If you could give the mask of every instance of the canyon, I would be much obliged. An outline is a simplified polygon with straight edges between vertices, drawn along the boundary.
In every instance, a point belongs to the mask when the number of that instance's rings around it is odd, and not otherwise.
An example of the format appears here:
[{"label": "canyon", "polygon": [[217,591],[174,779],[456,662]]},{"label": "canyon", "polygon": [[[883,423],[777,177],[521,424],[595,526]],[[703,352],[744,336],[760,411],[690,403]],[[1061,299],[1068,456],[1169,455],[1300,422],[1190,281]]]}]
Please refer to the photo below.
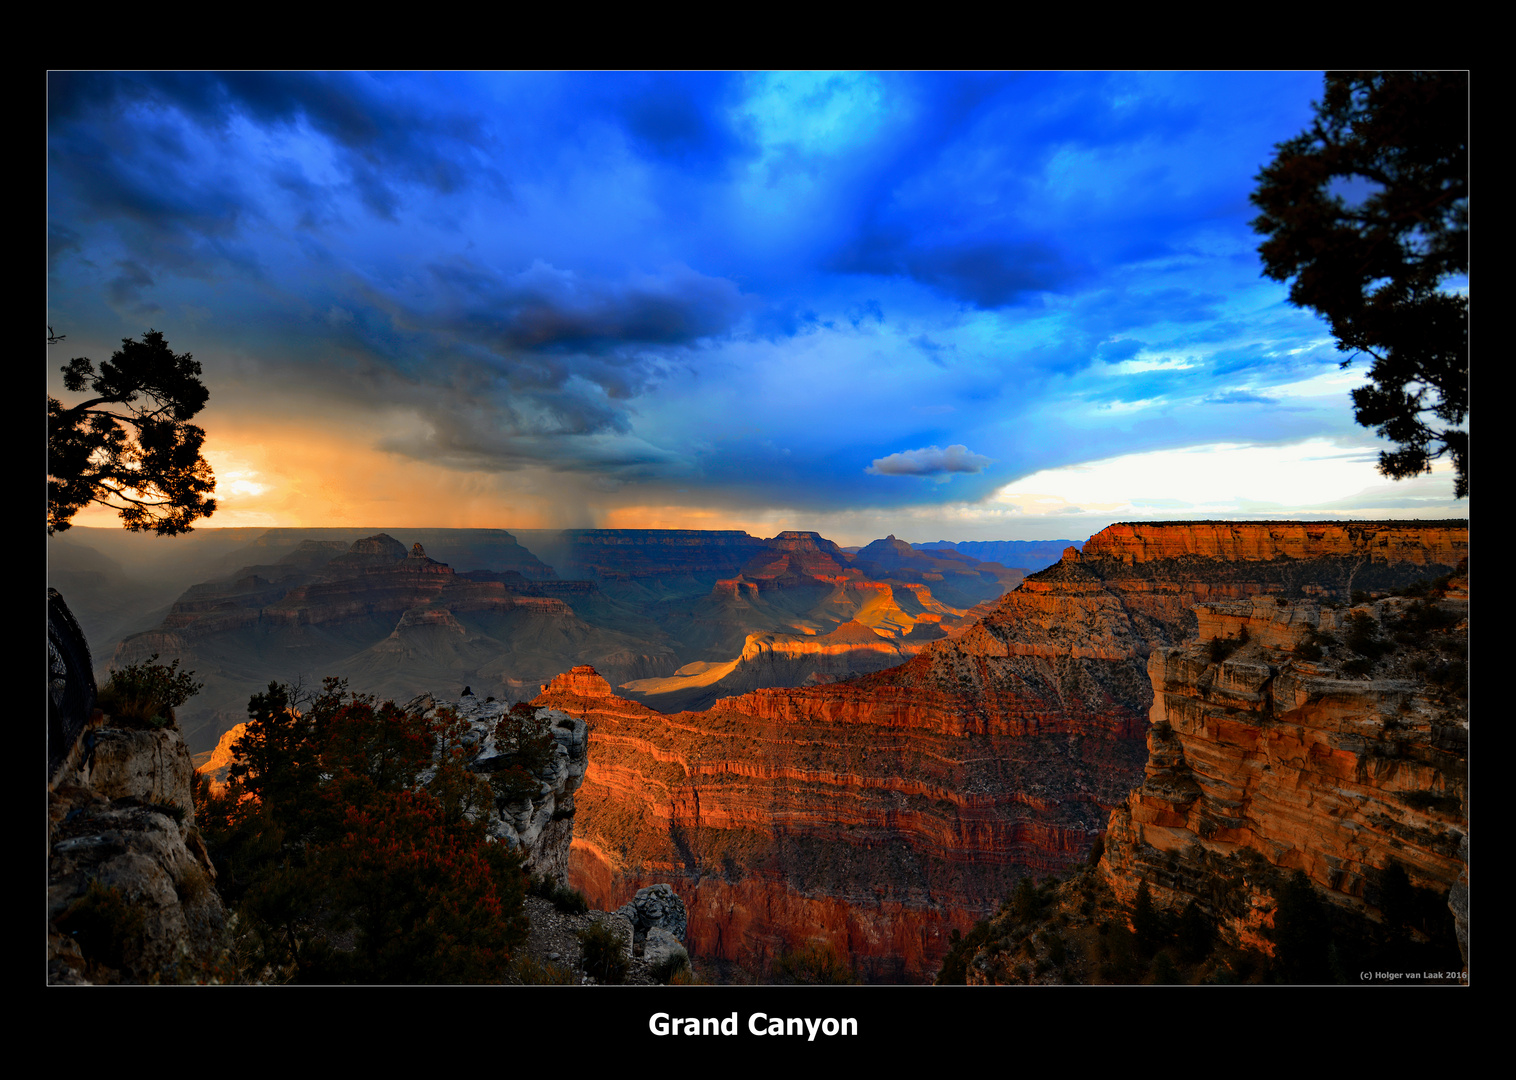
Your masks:
[{"label": "canyon", "polygon": [[994,910],[1019,880],[1077,864],[1144,780],[1154,691],[1149,665],[1213,625],[1216,603],[1337,605],[1450,573],[1468,556],[1463,523],[1182,523],[1114,525],[1005,595],[972,628],[928,644],[905,665],[819,686],[771,687],[720,699],[704,712],[660,713],[620,695],[587,664],[551,681],[536,701],[587,721],[592,749],[571,854],[571,880],[599,906],[610,908],[641,885],[669,880],[690,907],[690,952],[756,971],[793,948],[823,942],[852,957],[859,976],[876,981],[928,980],[951,937]]},{"label": "canyon", "polygon": [[335,673],[371,693],[405,700],[419,693],[474,688],[482,696],[509,702],[527,700],[553,675],[579,663],[593,664],[628,696],[667,711],[707,706],[718,697],[763,686],[827,682],[895,665],[928,642],[971,626],[978,609],[1021,580],[1022,572],[962,556],[919,552],[889,537],[862,560],[812,532],[787,532],[766,540],[739,533],[643,530],[579,530],[538,538],[581,578],[567,580],[502,530],[420,530],[469,569],[458,569],[383,532],[348,540],[344,530],[273,529],[237,546],[210,546],[198,566],[220,565],[218,575],[182,589],[162,612],[136,616],[96,599],[115,564],[76,545],[59,545],[58,578],[84,586],[80,620],[87,627],[152,624],[121,636],[106,653],[116,668],[152,657],[177,658],[206,685],[180,716],[188,743],[202,757],[244,716],[248,696],[274,681],[312,685]]},{"label": "canyon", "polygon": [[1451,895],[1462,942],[1467,940],[1467,528],[1464,522],[1164,522],[1115,524],[1033,574],[885,539],[851,553],[812,533],[720,534],[705,548],[696,534],[584,529],[544,548],[581,579],[567,580],[509,533],[480,540],[492,565],[462,572],[390,537],[277,536],[265,562],[243,563],[215,580],[183,590],[154,626],[122,640],[116,662],[161,653],[237,687],[207,720],[182,709],[179,722],[202,763],[244,712],[248,684],[287,676],[292,656],[383,697],[452,699],[465,681],[489,716],[521,699],[571,723],[584,782],[567,803],[521,834],[572,835],[566,873],[596,908],[614,912],[643,887],[668,883],[687,905],[689,952],[726,979],[762,978],[784,957],[818,945],[850,958],[854,976],[872,982],[929,982],[958,934],[995,913],[1020,883],[1081,866],[1102,836],[1101,880],[1129,910],[1142,889],[1163,911],[1198,904],[1231,944],[1268,953],[1281,894],[1297,870],[1335,908],[1374,921],[1402,871],[1417,895]]}]

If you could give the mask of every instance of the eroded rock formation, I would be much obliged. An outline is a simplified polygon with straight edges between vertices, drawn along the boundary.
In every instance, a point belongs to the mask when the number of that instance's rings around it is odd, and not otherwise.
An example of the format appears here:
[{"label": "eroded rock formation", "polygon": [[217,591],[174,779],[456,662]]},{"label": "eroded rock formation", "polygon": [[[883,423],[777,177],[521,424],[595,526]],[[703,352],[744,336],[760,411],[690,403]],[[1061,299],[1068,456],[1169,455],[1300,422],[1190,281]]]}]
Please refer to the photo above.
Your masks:
[{"label": "eroded rock formation", "polygon": [[[1462,946],[1467,944],[1467,813],[1466,586],[1459,582],[1433,601],[1396,597],[1346,608],[1299,600],[1258,599],[1197,605],[1197,639],[1181,647],[1155,650],[1148,663],[1154,695],[1144,780],[1112,815],[1102,866],[1118,896],[1130,905],[1145,880],[1157,905],[1177,912],[1193,899],[1231,941],[1272,954],[1271,930],[1282,890],[1293,871],[1302,871],[1327,902],[1382,922],[1388,876],[1397,865],[1415,886],[1443,896],[1464,882],[1453,902]],[[1456,537],[1441,557],[1457,552]]]},{"label": "eroded rock formation", "polygon": [[[578,618],[564,596],[593,598],[590,584],[528,579],[515,570],[463,576],[428,556],[420,542],[410,548],[384,533],[354,541],[335,556],[327,543],[311,542],[274,564],[245,567],[225,581],[196,585],[185,592],[156,629],[129,637],[116,648],[116,667],[156,654],[178,658],[206,684],[204,689],[180,719],[192,748],[202,753],[244,717],[248,694],[270,682],[303,677],[310,683],[336,673],[370,693],[406,699],[428,688],[469,684],[505,700],[517,700],[570,661],[589,658],[621,680],[667,675],[678,666],[670,648],[620,631],[593,626]],[[506,585],[517,579],[534,595],[517,594]]]},{"label": "eroded rock formation", "polygon": [[195,825],[190,790],[193,766],[177,729],[138,730],[113,727],[108,722],[85,735],[95,746],[78,770],[60,778],[49,790],[48,958],[50,983],[203,982],[221,978],[225,951],[226,912],[213,884],[216,874]]}]

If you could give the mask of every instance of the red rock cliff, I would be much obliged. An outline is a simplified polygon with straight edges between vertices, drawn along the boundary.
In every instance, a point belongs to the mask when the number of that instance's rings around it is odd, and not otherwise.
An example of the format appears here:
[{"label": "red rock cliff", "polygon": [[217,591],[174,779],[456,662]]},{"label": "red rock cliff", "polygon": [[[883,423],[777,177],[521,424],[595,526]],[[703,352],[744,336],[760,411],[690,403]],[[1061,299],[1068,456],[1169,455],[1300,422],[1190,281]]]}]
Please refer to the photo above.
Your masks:
[{"label": "red rock cliff", "polygon": [[1445,893],[1466,879],[1466,795],[1468,718],[1461,657],[1467,646],[1467,593],[1457,587],[1429,608],[1403,597],[1334,610],[1312,601],[1255,600],[1201,605],[1196,642],[1153,652],[1148,668],[1155,692],[1145,780],[1112,815],[1102,867],[1118,894],[1130,904],[1145,879],[1157,904],[1176,911],[1193,898],[1233,942],[1273,951],[1267,935],[1285,879],[1302,870],[1326,900],[1379,920],[1380,889],[1392,861],[1400,864],[1414,885]]},{"label": "red rock cliff", "polygon": [[[613,695],[609,685],[579,668],[549,685],[538,702],[587,719],[592,750],[576,828],[572,874],[599,907],[615,908],[640,885],[669,880],[690,906],[692,950],[760,967],[780,949],[820,938],[848,951],[865,977],[895,980],[928,979],[947,947],[946,932],[992,912],[1022,875],[1057,870],[1080,858],[1142,777],[1148,710],[1154,700],[1148,657],[1195,634],[1197,603],[1256,596],[1336,595],[1431,575],[1460,547],[1456,531],[1437,526],[1420,542],[1412,526],[1344,529],[1357,538],[1393,533],[1394,544],[1325,551],[1295,546],[1291,528],[1228,524],[1232,547],[1220,546],[1215,523],[1113,528],[1003,597],[988,617],[955,639],[934,641],[908,664],[843,683],[759,691],[721,700],[706,712],[664,715]],[[1142,536],[1146,555],[1125,558],[1116,530]]]}]

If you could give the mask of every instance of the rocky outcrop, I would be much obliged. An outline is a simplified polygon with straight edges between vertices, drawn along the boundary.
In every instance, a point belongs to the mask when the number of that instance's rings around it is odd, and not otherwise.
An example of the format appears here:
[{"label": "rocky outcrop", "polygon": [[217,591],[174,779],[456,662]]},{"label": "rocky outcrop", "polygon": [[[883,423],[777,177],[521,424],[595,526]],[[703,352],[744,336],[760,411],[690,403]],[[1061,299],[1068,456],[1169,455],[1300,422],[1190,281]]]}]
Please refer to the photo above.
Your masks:
[{"label": "rocky outcrop", "polygon": [[148,803],[173,807],[182,812],[184,823],[194,825],[194,815],[191,785],[194,770],[188,750],[180,733],[174,729],[144,730],[106,727],[93,732],[93,749],[83,775],[84,782],[107,801],[125,798],[136,798]]},{"label": "rocky outcrop", "polygon": [[620,683],[621,694],[665,712],[709,708],[716,700],[766,687],[828,684],[897,665],[917,652],[930,640],[923,634],[920,641],[886,636],[853,619],[822,635],[749,634],[738,659],[724,663],[693,663],[670,676]]},{"label": "rocky outcrop", "polygon": [[[535,774],[536,791],[499,795],[487,809],[487,835],[522,854],[529,873],[560,883],[567,881],[577,793],[585,778],[588,746],[587,730],[584,721],[550,709],[539,709],[529,718],[513,718],[507,702],[481,701],[472,693],[444,706],[429,694],[408,703],[406,710],[435,718],[445,706],[468,724],[461,742],[472,751],[468,768],[486,777],[511,763],[515,740],[505,739],[501,724],[524,723],[553,736],[553,753]],[[424,774],[423,782],[429,781],[432,774]]]},{"label": "rocky outcrop", "polygon": [[[1198,605],[1198,634],[1184,647],[1155,649],[1148,664],[1154,693],[1144,780],[1111,816],[1102,867],[1118,897],[1130,905],[1144,880],[1157,906],[1177,911],[1193,900],[1231,942],[1273,953],[1271,930],[1285,882],[1301,870],[1326,902],[1381,923],[1390,874],[1404,871],[1411,885],[1451,899],[1467,947],[1467,804],[1466,591],[1456,587],[1430,601],[1397,596],[1348,608],[1280,597]],[[1441,559],[1459,548],[1455,539],[1432,535]]]},{"label": "rocky outcrop", "polygon": [[194,823],[190,756],[177,729],[150,730],[118,729],[107,724],[89,733],[94,750],[77,773],[61,779],[49,793],[48,957],[50,983],[217,982],[224,974],[226,911],[214,887],[215,871]]},{"label": "rocky outcrop", "polygon": [[634,939],[639,943],[647,939],[651,931],[658,930],[670,935],[677,941],[681,941],[685,935],[688,923],[686,905],[667,883],[658,883],[638,890],[634,897],[618,910],[630,920],[634,930]]}]

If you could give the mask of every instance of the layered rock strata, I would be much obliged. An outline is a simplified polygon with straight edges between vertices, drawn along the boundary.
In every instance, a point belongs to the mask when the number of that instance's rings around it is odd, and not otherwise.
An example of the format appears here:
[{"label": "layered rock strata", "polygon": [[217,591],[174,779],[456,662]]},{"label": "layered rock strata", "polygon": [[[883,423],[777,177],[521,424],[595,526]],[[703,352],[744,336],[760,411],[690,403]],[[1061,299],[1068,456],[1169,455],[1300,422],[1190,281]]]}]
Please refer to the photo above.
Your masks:
[{"label": "layered rock strata", "polygon": [[966,925],[1026,873],[1058,867],[1085,850],[1136,765],[1136,742],[1129,749],[1070,730],[1042,733],[980,732],[976,739],[946,700],[923,704],[920,693],[888,699],[854,689],[768,690],[723,700],[708,712],[665,715],[619,697],[590,668],[578,668],[554,681],[535,702],[587,719],[591,733],[590,769],[579,802],[570,878],[598,906],[613,907],[627,894],[656,881],[670,881],[689,906],[689,943],[692,954],[730,960],[760,971],[777,955],[818,939],[841,944],[867,978],[889,981],[923,980],[944,950],[949,929]]},{"label": "layered rock strata", "polygon": [[664,716],[620,698],[587,668],[553,682],[537,702],[587,719],[594,748],[583,794],[572,867],[576,884],[607,908],[641,885],[672,878],[691,906],[691,950],[759,967],[785,948],[822,938],[851,954],[866,978],[905,980],[927,977],[946,948],[946,933],[994,910],[1022,875],[1054,871],[1085,857],[1093,840],[1141,778],[1152,689],[1148,657],[1195,635],[1197,603],[1254,597],[1342,596],[1434,576],[1466,547],[1466,531],[1438,525],[1182,524],[1114,527],[1004,596],[986,618],[956,638],[934,642],[903,666],[826,686],[763,689],[718,701],[706,712]]},{"label": "layered rock strata", "polygon": [[[469,577],[428,556],[420,542],[408,548],[385,533],[353,541],[338,555],[323,541],[309,541],[277,563],[245,567],[229,579],[188,588],[156,629],[128,637],[118,645],[113,663],[119,667],[152,656],[177,657],[205,683],[204,691],[184,709],[181,721],[193,749],[203,752],[244,716],[249,694],[272,682],[303,677],[308,684],[335,673],[370,693],[404,699],[426,688],[470,685],[508,701],[531,695],[544,679],[577,659],[591,659],[622,680],[666,675],[679,665],[667,645],[583,622],[568,601],[596,603],[594,584],[530,580],[517,571],[485,571]],[[511,591],[507,582],[520,582],[531,596]]]},{"label": "layered rock strata", "polygon": [[1457,587],[1431,603],[1399,597],[1346,608],[1299,600],[1263,599],[1198,605],[1196,641],[1154,651],[1148,665],[1154,691],[1144,780],[1111,816],[1102,867],[1117,895],[1130,905],[1145,880],[1156,905],[1177,911],[1193,899],[1233,943],[1273,952],[1270,930],[1283,885],[1294,871],[1302,871],[1326,901],[1379,921],[1387,874],[1396,863],[1415,886],[1454,896],[1455,914],[1464,913],[1459,935],[1466,948],[1467,819],[1466,808],[1468,715],[1466,689],[1467,593]]}]

